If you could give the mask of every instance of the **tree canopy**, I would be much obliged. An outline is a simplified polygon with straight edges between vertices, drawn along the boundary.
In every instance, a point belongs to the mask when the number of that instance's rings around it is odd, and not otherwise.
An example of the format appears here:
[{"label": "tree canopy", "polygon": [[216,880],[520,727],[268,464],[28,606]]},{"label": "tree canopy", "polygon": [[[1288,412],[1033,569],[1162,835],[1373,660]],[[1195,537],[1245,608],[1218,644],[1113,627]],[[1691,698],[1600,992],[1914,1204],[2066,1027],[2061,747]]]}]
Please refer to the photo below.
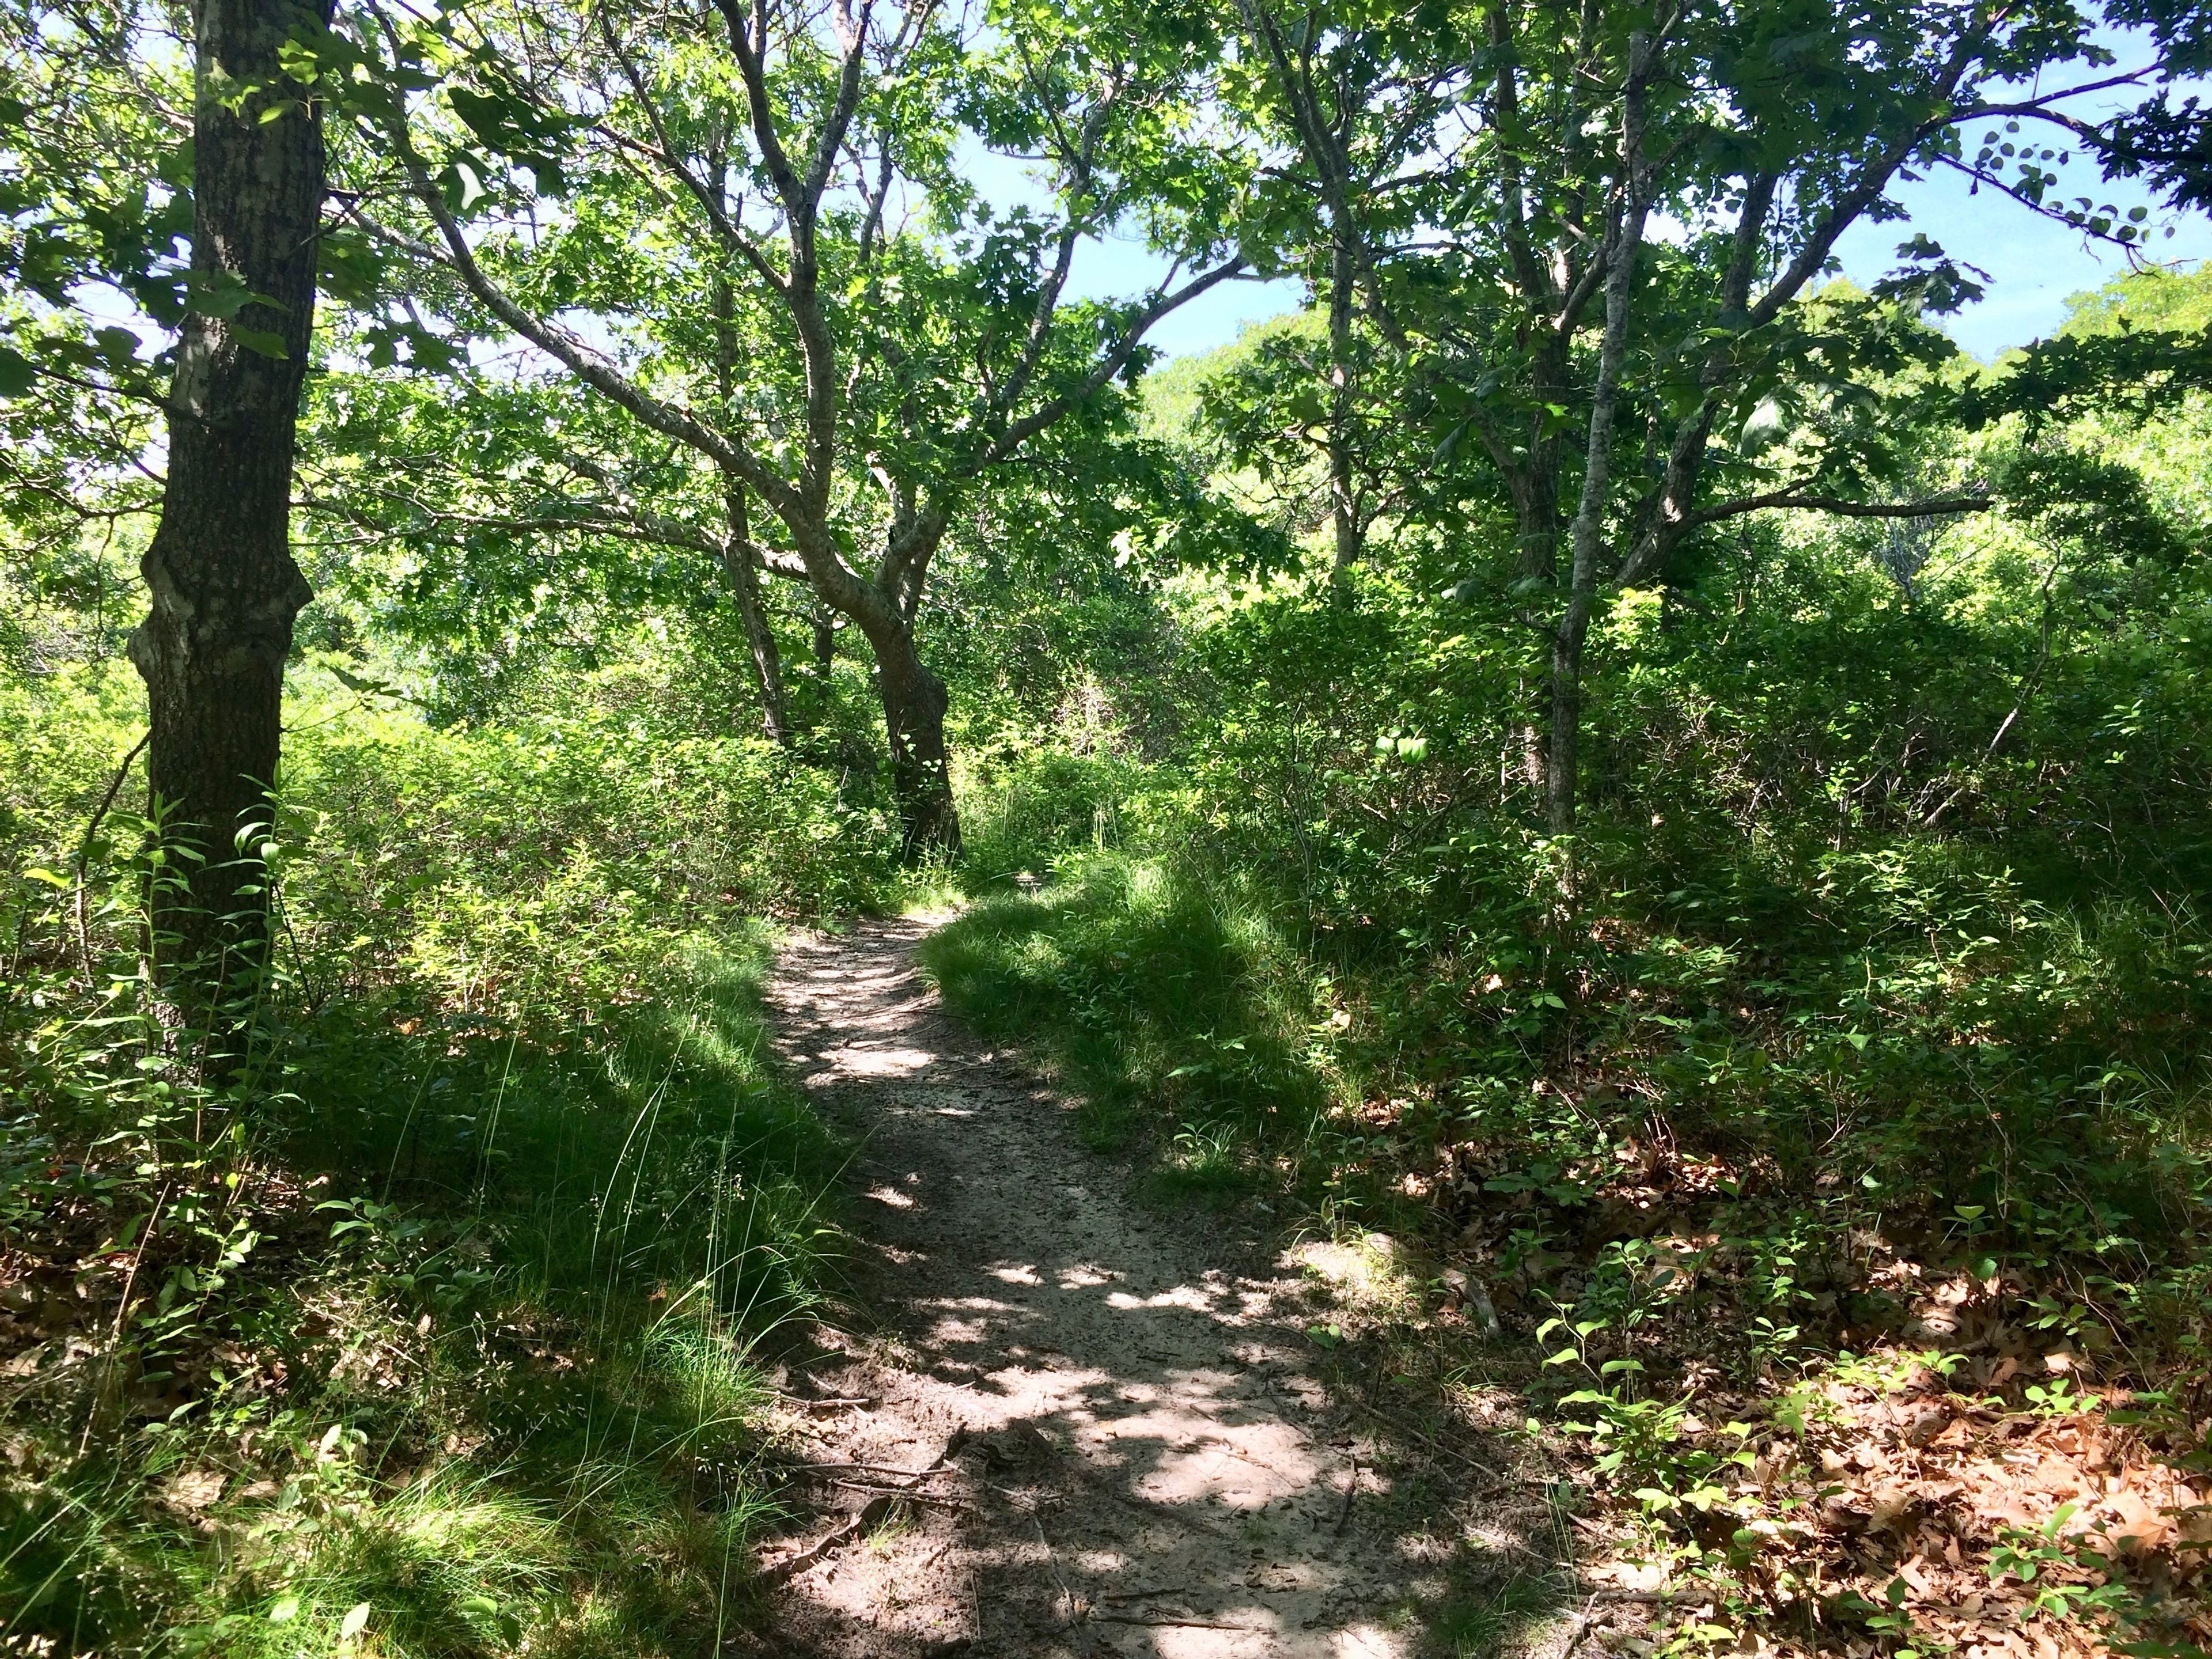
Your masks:
[{"label": "tree canopy", "polygon": [[[1024,1651],[1150,1633],[1182,1542],[1273,1554],[1159,1627],[1433,1652],[2202,1653],[2211,1642],[2205,1304],[2212,1273],[2212,271],[2188,259],[2212,203],[2212,15],[2182,0],[689,1],[626,8],[555,0],[0,0],[0,1635],[8,1654],[456,1659],[781,1651]],[[1203,1384],[1297,1450],[1233,1530],[1129,1446],[1159,1399]],[[2110,278],[1985,362],[1957,337],[2028,275],[1978,254],[1999,226],[2094,255]],[[975,1408],[939,1458],[877,1463],[914,1400]],[[1188,1318],[1220,1365],[1127,1336]]]}]

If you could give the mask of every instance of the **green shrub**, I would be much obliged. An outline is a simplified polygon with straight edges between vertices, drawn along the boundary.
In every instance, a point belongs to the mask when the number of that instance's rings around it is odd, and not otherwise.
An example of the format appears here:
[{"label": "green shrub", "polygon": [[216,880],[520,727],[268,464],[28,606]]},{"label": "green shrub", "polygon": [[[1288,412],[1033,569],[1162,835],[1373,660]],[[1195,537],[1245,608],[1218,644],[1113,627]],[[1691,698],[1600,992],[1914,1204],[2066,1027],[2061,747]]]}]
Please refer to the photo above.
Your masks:
[{"label": "green shrub", "polygon": [[762,1468],[760,1341],[822,1297],[836,1247],[824,1200],[843,1153],[769,1064],[757,992],[775,937],[761,915],[854,905],[887,891],[886,836],[820,778],[756,743],[656,738],[617,699],[581,698],[559,719],[447,731],[303,677],[280,823],[278,948],[246,1064],[217,1079],[199,1076],[137,976],[139,801],[121,791],[77,872],[84,822],[134,735],[120,671],[11,685],[0,756],[0,823],[11,861],[0,1073],[11,1114],[0,1163],[0,1238],[14,1313],[0,1310],[11,1389],[0,1410],[0,1607],[7,1636],[110,1654],[320,1652],[357,1635],[392,1656],[696,1652],[745,1607],[750,1539],[778,1515],[776,1483]]}]

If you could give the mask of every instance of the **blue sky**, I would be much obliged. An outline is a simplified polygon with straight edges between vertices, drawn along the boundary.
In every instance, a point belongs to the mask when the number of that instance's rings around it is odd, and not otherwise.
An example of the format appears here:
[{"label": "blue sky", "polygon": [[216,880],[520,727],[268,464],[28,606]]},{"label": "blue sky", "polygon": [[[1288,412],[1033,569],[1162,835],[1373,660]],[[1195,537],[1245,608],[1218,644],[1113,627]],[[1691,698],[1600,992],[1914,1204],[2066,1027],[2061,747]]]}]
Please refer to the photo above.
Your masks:
[{"label": "blue sky", "polygon": [[[1896,265],[1896,246],[1920,231],[1942,244],[1953,257],[1988,272],[1985,298],[1942,323],[1965,349],[1985,360],[2047,334],[2063,319],[2069,295],[2096,288],[2130,268],[2121,249],[2088,243],[2081,234],[1988,188],[1969,196],[1970,180],[1954,169],[1940,168],[1923,179],[1893,187],[1892,198],[1908,212],[1905,220],[1856,224],[1836,250],[1844,276],[1867,286]],[[1161,322],[1151,337],[1170,356],[1203,351],[1232,340],[1244,324],[1296,308],[1304,298],[1302,283],[1286,281],[1224,284]],[[2212,258],[2212,221],[2201,214],[2162,216],[2144,195],[2123,182],[2100,183],[2093,166],[2078,157],[2063,176],[2057,199],[2088,194],[2098,204],[2153,206],[2148,258],[2162,261]],[[1073,275],[1073,290],[1085,298],[1134,295],[1158,282],[1165,267],[1133,239],[1085,245]],[[977,155],[987,188],[1016,200],[1024,192],[1018,165],[998,157]],[[2124,32],[2107,29],[2096,37],[2127,67],[2146,61],[2148,47]],[[2094,119],[2134,101],[2126,91],[2117,89],[2076,101],[2074,112]],[[2074,84],[2112,71],[2078,68],[2065,77]],[[2204,91],[2200,83],[2183,82],[2177,90]],[[2170,240],[2160,234],[2170,222],[2175,232]],[[1970,147],[1980,134],[1966,134]]]},{"label": "blue sky", "polygon": [[[1895,248],[1917,231],[1930,235],[1954,257],[1989,272],[1986,298],[1942,323],[1965,349],[1984,360],[2050,332],[2063,317],[2069,295],[2098,287],[2127,269],[2124,255],[1986,189],[1970,198],[1964,176],[1945,170],[1894,192],[1911,216],[1883,224],[1862,222],[1844,236],[1838,251],[1844,276],[1868,286],[1896,264]],[[1224,283],[1162,321],[1151,337],[1171,356],[1205,350],[1232,340],[1244,324],[1296,308],[1304,297],[1300,282]],[[1127,295],[1140,291],[1160,276],[1164,265],[1135,240],[1109,240],[1084,247],[1071,284],[1081,296]],[[2212,258],[2212,222],[2194,214],[2176,216],[2172,240],[2154,237],[2148,256],[2160,261]],[[2077,161],[2079,191],[2125,209],[2147,198],[2118,185],[2100,185]]]},{"label": "blue sky", "polygon": [[[2063,317],[2069,295],[2096,288],[2129,269],[2121,250],[2088,243],[2079,232],[2035,215],[2022,205],[1986,189],[1970,198],[1966,177],[1948,169],[1893,192],[1911,217],[1883,224],[1859,223],[1844,236],[1838,250],[1846,275],[1863,283],[1877,279],[1893,264],[1896,246],[1923,230],[1957,258],[1988,271],[1986,298],[1943,324],[1965,349],[1984,359],[2048,333]],[[2160,261],[2212,257],[2212,223],[2200,214],[2172,216],[2173,238],[2154,234],[2146,257]],[[2066,195],[2086,194],[2122,208],[2150,204],[2147,197],[2118,181],[2103,185],[2077,161],[2078,180],[2065,179]],[[2161,222],[2154,207],[2151,224]]]}]

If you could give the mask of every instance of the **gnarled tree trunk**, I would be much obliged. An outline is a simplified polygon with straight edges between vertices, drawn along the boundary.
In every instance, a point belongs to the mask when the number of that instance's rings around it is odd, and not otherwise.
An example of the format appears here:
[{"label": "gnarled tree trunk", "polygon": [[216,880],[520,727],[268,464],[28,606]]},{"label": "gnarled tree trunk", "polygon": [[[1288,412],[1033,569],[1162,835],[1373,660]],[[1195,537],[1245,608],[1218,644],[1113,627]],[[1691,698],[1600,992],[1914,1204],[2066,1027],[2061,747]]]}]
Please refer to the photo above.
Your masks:
[{"label": "gnarled tree trunk", "polygon": [[199,296],[184,326],[168,409],[168,464],[159,526],[141,564],[152,608],[130,640],[130,654],[149,687],[149,779],[173,856],[150,897],[156,974],[185,1016],[203,1019],[216,1008],[224,987],[264,959],[268,932],[267,875],[262,856],[280,750],[283,678],[297,612],[313,597],[288,546],[295,425],[312,328],[325,158],[319,115],[279,68],[280,49],[292,34],[326,26],[332,0],[197,0],[192,279]]},{"label": "gnarled tree trunk", "polygon": [[950,700],[944,682],[921,662],[909,628],[869,631],[877,659],[895,794],[901,819],[903,855],[910,861],[936,851],[957,854],[961,846],[959,824],[951,783],[949,748],[944,724]]}]

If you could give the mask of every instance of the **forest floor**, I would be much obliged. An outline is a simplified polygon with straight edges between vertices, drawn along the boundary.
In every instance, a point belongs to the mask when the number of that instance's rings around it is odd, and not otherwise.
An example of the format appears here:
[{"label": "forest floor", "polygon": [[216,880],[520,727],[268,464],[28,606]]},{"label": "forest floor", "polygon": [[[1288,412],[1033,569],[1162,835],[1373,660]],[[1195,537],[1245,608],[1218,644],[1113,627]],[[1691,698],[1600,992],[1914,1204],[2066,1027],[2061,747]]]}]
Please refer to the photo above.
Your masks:
[{"label": "forest floor", "polygon": [[[1394,1447],[1372,1418],[1332,1394],[1310,1325],[1326,1285],[1244,1215],[1146,1202],[1128,1164],[1083,1149],[1063,1098],[952,1021],[912,959],[929,923],[905,920],[797,941],[769,988],[781,1058],[831,1120],[859,1141],[852,1317],[811,1329],[812,1351],[787,1357],[781,1376],[818,1518],[769,1556],[784,1643],[823,1659],[901,1659],[927,1654],[1378,1659],[1422,1651],[1424,1617],[1464,1574],[1464,1534],[1437,1503],[1437,1449]],[[1546,1566],[1542,1538],[1509,1546]]]}]

